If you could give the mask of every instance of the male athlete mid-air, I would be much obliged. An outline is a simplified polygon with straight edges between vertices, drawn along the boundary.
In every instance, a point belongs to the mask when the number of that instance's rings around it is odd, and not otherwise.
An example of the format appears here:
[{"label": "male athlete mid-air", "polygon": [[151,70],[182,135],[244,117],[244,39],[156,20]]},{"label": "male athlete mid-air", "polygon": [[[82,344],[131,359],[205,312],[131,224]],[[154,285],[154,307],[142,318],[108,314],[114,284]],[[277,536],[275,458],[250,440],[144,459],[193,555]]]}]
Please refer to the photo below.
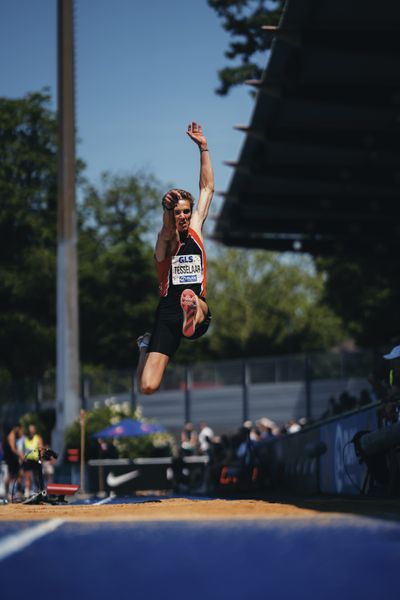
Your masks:
[{"label": "male athlete mid-air", "polygon": [[192,122],[188,127],[187,134],[198,146],[200,153],[200,193],[196,207],[194,207],[194,197],[188,192],[181,189],[170,189],[162,199],[163,215],[163,224],[158,234],[155,250],[155,258],[159,282],[160,301],[156,311],[154,328],[151,333],[146,333],[137,339],[140,353],[138,368],[138,379],[141,393],[152,394],[158,389],[169,361],[176,351],[183,336],[190,340],[197,339],[206,333],[211,320],[211,314],[206,301],[206,255],[203,243],[202,228],[208,214],[214,191],[214,176],[206,139],[199,124]]}]

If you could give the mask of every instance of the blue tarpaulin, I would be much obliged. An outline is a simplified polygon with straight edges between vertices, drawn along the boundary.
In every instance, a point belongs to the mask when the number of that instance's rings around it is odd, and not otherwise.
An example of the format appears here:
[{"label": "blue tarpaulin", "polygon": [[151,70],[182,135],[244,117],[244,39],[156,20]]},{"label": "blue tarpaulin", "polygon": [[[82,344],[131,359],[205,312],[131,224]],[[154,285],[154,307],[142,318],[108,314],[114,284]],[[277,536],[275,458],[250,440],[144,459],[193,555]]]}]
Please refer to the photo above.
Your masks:
[{"label": "blue tarpaulin", "polygon": [[96,438],[119,437],[134,437],[147,435],[159,432],[163,432],[166,430],[161,426],[156,424],[146,423],[136,420],[127,418],[114,425],[108,427],[92,435]]}]

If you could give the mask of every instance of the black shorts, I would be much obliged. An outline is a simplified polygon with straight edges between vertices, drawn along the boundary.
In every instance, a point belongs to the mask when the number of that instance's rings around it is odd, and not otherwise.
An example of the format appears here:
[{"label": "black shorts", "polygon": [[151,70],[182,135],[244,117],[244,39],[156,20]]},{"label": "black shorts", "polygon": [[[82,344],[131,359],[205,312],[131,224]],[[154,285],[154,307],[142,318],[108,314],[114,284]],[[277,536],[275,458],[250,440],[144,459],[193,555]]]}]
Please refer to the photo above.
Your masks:
[{"label": "black shorts", "polygon": [[24,472],[29,471],[35,471],[38,469],[38,465],[39,465],[38,461],[26,459],[25,460],[22,465],[22,468]]},{"label": "black shorts", "polygon": [[[155,321],[150,342],[148,347],[147,352],[159,352],[171,358],[177,350],[182,339],[183,338],[190,341],[197,339],[204,335],[208,330],[211,320],[211,313],[209,309],[205,320],[197,326],[193,335],[189,338],[182,335],[183,317],[182,308],[166,306],[160,301],[156,314]],[[206,299],[200,298],[204,301]]]},{"label": "black shorts", "polygon": [[4,457],[4,459],[6,463],[9,475],[13,478],[17,477],[18,474],[20,470],[20,465],[18,456],[13,453],[8,455]]}]

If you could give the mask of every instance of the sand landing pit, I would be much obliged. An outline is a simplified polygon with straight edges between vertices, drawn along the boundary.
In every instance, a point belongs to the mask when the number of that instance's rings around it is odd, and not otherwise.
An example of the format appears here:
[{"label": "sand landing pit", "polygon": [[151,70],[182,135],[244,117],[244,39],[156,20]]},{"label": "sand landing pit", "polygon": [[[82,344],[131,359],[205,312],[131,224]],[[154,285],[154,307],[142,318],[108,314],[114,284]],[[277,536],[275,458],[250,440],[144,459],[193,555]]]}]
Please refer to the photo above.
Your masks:
[{"label": "sand landing pit", "polygon": [[287,501],[249,500],[239,500],[209,499],[199,500],[178,498],[156,500],[152,499],[130,504],[76,505],[52,506],[48,505],[32,506],[17,504],[4,505],[0,509],[0,521],[63,519],[67,521],[96,522],[141,521],[222,521],[226,520],[240,521],[286,519],[326,519],[338,514],[353,514],[398,520],[398,501],[375,502],[339,499],[316,499],[291,502]]},{"label": "sand landing pit", "polygon": [[316,511],[257,500],[220,500],[162,499],[129,504],[79,505],[51,506],[47,505],[33,506],[27,506],[19,504],[4,506],[0,511],[0,520],[39,520],[57,518],[72,521],[166,521],[183,520],[187,521],[208,520],[241,520],[266,519],[290,517],[302,517],[316,515]]}]

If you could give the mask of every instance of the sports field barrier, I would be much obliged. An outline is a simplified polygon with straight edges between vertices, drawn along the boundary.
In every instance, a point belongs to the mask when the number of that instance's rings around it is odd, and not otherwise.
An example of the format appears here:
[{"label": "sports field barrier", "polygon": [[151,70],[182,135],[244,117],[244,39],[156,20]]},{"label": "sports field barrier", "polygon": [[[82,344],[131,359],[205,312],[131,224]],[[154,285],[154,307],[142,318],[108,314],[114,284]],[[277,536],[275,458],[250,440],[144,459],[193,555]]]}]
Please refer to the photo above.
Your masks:
[{"label": "sports field barrier", "polygon": [[265,453],[265,458],[271,465],[273,469],[273,478],[277,485],[295,493],[361,494],[367,473],[367,468],[365,462],[360,462],[360,457],[356,453],[352,440],[361,431],[374,431],[378,430],[377,410],[378,404],[373,404],[363,409],[359,409],[327,420],[310,427],[305,428],[297,433],[280,437],[272,441]]},{"label": "sports field barrier", "polygon": [[[239,360],[202,362],[184,366],[172,363],[168,368],[162,387],[157,393],[150,397],[139,394],[133,371],[105,371],[89,374],[83,370],[82,381],[82,407],[87,409],[106,401],[125,402],[131,406],[140,406],[145,417],[156,419],[170,431],[176,433],[188,421],[198,422],[204,420],[217,430],[231,430],[247,419],[254,420],[266,416],[280,424],[292,418],[296,419],[303,417],[318,419],[327,410],[330,396],[337,399],[344,390],[357,397],[363,389],[370,389],[366,377],[373,369],[375,353],[369,349],[357,352],[336,352],[301,354]],[[0,381],[0,422],[6,423],[17,420],[24,412],[50,410],[55,408],[55,381],[51,374],[38,381],[10,383]]]},{"label": "sports field barrier", "polygon": [[[89,487],[92,492],[121,495],[135,494],[138,490],[174,490],[178,480],[186,482],[186,489],[190,493],[201,487],[204,492],[216,494],[242,492],[267,493],[271,491],[284,491],[296,494],[314,494],[318,493],[356,495],[369,492],[371,484],[382,483],[387,476],[386,457],[400,445],[400,422],[379,430],[377,416],[378,403],[373,405],[338,416],[295,433],[272,438],[258,446],[257,461],[244,471],[238,464],[210,464],[207,456],[196,456],[177,459],[170,457],[131,460],[123,459],[89,461]],[[214,490],[204,486],[206,474],[208,468],[214,469]],[[379,487],[382,495],[391,493],[389,480]],[[245,471],[248,487],[239,481]]]},{"label": "sports field barrier", "polygon": [[88,460],[88,478],[89,488],[92,493],[122,496],[135,494],[137,491],[144,490],[170,491],[176,487],[178,478],[182,481],[182,475],[186,478],[188,491],[200,486],[204,479],[205,468],[208,462],[208,456],[194,456],[179,459],[172,457],[125,459]]}]

